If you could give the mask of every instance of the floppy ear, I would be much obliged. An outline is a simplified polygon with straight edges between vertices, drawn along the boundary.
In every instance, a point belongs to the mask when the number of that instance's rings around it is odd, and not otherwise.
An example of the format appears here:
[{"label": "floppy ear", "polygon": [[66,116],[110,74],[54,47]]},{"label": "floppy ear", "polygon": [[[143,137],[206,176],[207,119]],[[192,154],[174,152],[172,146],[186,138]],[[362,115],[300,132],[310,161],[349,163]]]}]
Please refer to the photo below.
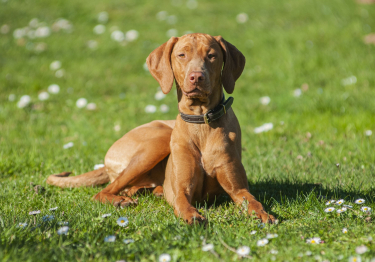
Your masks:
[{"label": "floppy ear", "polygon": [[219,43],[223,51],[224,57],[224,67],[222,71],[222,83],[227,93],[231,94],[233,92],[235,85],[235,81],[239,78],[243,71],[245,64],[245,57],[236,47],[225,40],[220,36],[215,36],[216,41]]},{"label": "floppy ear", "polygon": [[173,48],[175,44],[179,39],[175,37],[171,37],[168,41],[157,48],[153,51],[151,53],[147,58],[146,62],[149,70],[152,76],[158,81],[163,92],[165,94],[169,93],[173,85],[174,77],[171,65],[171,55]]}]

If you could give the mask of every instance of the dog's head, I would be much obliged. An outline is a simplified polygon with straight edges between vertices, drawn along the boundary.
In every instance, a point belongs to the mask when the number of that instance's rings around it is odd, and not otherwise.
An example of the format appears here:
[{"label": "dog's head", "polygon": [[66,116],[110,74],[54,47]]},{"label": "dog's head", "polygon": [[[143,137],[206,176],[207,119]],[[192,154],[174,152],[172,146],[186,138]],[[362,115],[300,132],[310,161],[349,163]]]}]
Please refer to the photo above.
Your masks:
[{"label": "dog's head", "polygon": [[241,52],[234,46],[219,36],[214,37],[206,34],[196,33],[182,36],[178,38],[174,37],[153,51],[147,58],[147,65],[152,76],[158,81],[163,92],[167,94],[171,89],[175,79],[177,86],[186,97],[191,98],[204,98],[210,95],[223,85],[227,93],[233,93],[235,82],[241,74],[245,65],[245,58]]}]

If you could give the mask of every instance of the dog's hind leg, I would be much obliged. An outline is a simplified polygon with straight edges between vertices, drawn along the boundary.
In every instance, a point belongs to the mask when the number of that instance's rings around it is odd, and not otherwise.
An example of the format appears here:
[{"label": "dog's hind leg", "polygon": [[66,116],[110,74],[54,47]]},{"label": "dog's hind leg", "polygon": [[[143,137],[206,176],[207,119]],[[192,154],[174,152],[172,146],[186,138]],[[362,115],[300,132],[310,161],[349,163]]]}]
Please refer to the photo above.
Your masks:
[{"label": "dog's hind leg", "polygon": [[59,174],[51,175],[48,177],[46,182],[51,185],[57,186],[62,188],[66,188],[86,186],[95,186],[107,183],[109,182],[109,177],[106,171],[106,167],[102,167],[102,168],[85,173],[77,176],[69,177],[72,172],[64,172]]}]

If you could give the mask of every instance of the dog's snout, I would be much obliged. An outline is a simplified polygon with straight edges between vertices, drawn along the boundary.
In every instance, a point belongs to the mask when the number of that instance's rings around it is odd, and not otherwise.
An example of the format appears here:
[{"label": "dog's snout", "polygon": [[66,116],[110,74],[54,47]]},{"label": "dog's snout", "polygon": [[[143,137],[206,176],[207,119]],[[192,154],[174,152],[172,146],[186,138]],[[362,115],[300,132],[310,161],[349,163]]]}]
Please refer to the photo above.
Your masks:
[{"label": "dog's snout", "polygon": [[205,77],[203,72],[192,72],[189,76],[189,80],[192,84],[202,82],[205,80]]}]

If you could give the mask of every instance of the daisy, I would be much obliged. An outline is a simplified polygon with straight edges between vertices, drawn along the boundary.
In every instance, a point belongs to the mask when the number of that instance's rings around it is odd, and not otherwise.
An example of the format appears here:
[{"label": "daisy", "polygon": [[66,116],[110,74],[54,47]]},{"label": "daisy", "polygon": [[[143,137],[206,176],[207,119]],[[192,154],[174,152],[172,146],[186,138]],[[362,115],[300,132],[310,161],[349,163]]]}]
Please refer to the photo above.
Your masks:
[{"label": "daisy", "polygon": [[55,84],[52,84],[48,86],[48,92],[52,94],[55,94],[59,93],[60,89],[59,85]]},{"label": "daisy", "polygon": [[73,147],[74,145],[74,143],[72,142],[70,142],[68,143],[64,145],[63,144],[63,149],[67,149]]},{"label": "daisy", "polygon": [[57,207],[52,207],[54,208],[50,208],[49,211],[55,211],[59,208]]},{"label": "daisy", "polygon": [[65,70],[64,69],[60,69],[56,71],[55,74],[56,77],[59,78],[63,77],[65,74]]},{"label": "daisy", "polygon": [[125,217],[122,217],[118,218],[116,222],[117,222],[118,225],[122,227],[126,227],[129,223],[128,219]]},{"label": "daisy", "polygon": [[86,106],[87,104],[87,99],[85,98],[80,98],[76,101],[76,105],[78,108],[82,108]]},{"label": "daisy", "polygon": [[299,89],[295,89],[293,92],[294,97],[299,97],[303,94],[302,93],[301,89],[297,88]]},{"label": "daisy", "polygon": [[65,221],[64,221],[60,221],[57,223],[58,225],[67,226],[69,223]]},{"label": "daisy", "polygon": [[166,33],[167,37],[171,37],[175,36],[175,38],[178,34],[178,33],[177,29],[169,29]]},{"label": "daisy", "polygon": [[267,234],[266,238],[268,239],[277,238],[278,236],[278,234]]},{"label": "daisy", "polygon": [[265,227],[265,224],[264,223],[260,223],[258,226],[258,228],[262,228],[261,229]]},{"label": "daisy", "polygon": [[337,203],[334,204],[340,205],[344,203],[345,201],[342,199],[341,199],[335,202]]},{"label": "daisy", "polygon": [[349,205],[343,205],[343,207],[350,208],[354,207],[353,206]]},{"label": "daisy", "polygon": [[357,199],[355,202],[355,204],[364,204],[365,202],[365,200],[363,199]]},{"label": "daisy", "polygon": [[156,18],[161,21],[164,20],[166,20],[167,16],[168,16],[168,12],[166,11],[161,11],[156,14]]},{"label": "daisy", "polygon": [[344,212],[348,210],[347,209],[346,207],[343,207],[339,209],[335,212],[339,213],[339,214]]},{"label": "daisy", "polygon": [[24,228],[28,225],[25,221],[25,223],[18,223],[17,228]]},{"label": "daisy", "polygon": [[254,128],[254,133],[259,133],[266,132],[273,129],[273,123],[266,123],[261,126]]},{"label": "daisy", "polygon": [[94,166],[94,170],[95,170],[99,169],[105,166],[104,164],[97,164]]},{"label": "daisy", "polygon": [[310,251],[306,251],[306,256],[311,256],[312,254],[312,252]]},{"label": "daisy", "polygon": [[130,30],[126,32],[125,35],[125,39],[126,41],[131,42],[137,39],[139,35],[138,31],[136,30]]},{"label": "daisy", "polygon": [[111,37],[114,41],[121,42],[125,39],[125,36],[123,32],[118,30],[116,30],[111,33]]},{"label": "daisy", "polygon": [[111,216],[111,213],[106,213],[108,214],[104,214],[100,217],[105,218]]},{"label": "daisy", "polygon": [[171,261],[171,256],[168,254],[161,254],[159,257],[159,262],[167,262]]},{"label": "daisy", "polygon": [[271,249],[270,252],[272,254],[278,254],[278,251],[274,249]]},{"label": "daisy", "polygon": [[350,257],[349,258],[349,262],[361,262],[361,257],[359,256],[356,257],[352,256]]},{"label": "daisy", "polygon": [[254,230],[249,233],[252,235],[253,235],[257,233],[258,232]]},{"label": "daisy", "polygon": [[192,9],[196,9],[198,5],[198,2],[195,0],[188,0],[186,4],[187,8]]},{"label": "daisy", "polygon": [[260,103],[263,105],[268,105],[269,104],[271,100],[269,96],[265,96],[260,98]]},{"label": "daisy", "polygon": [[99,23],[105,23],[107,22],[109,17],[107,12],[104,11],[99,13],[97,18]]},{"label": "daisy", "polygon": [[47,216],[43,216],[42,219],[45,223],[46,222],[53,220],[55,217],[52,215],[45,215]]},{"label": "daisy", "polygon": [[115,235],[111,235],[106,237],[105,236],[104,242],[115,242],[116,238],[116,236]]},{"label": "daisy", "polygon": [[93,32],[98,35],[101,34],[103,34],[105,32],[106,28],[104,25],[99,24],[97,25],[93,28]]},{"label": "daisy", "polygon": [[330,208],[326,208],[324,211],[324,212],[329,213],[334,211],[336,209],[333,207],[328,207]]},{"label": "daisy", "polygon": [[96,104],[94,103],[91,103],[87,104],[87,108],[86,106],[87,109],[93,111],[91,110],[96,110]]},{"label": "daisy", "polygon": [[155,113],[156,111],[156,106],[154,105],[147,105],[145,108],[145,112],[148,113]]},{"label": "daisy", "polygon": [[265,238],[263,239],[261,239],[257,241],[257,246],[264,246],[269,243],[269,240]]},{"label": "daisy", "polygon": [[122,241],[126,244],[134,243],[134,239],[125,239]]},{"label": "daisy", "polygon": [[14,102],[16,98],[15,94],[11,94],[8,96],[8,100],[12,102],[13,100]]},{"label": "daisy", "polygon": [[348,232],[347,228],[343,228],[342,231],[342,233],[346,234]]},{"label": "daisy", "polygon": [[57,60],[55,61],[54,61],[50,64],[49,68],[50,66],[50,70],[54,71],[61,68],[61,62]]},{"label": "daisy", "polygon": [[38,96],[38,98],[40,101],[44,101],[48,99],[49,97],[49,93],[44,91],[45,92],[41,92]]},{"label": "daisy", "polygon": [[313,238],[308,239],[307,238],[306,243],[315,244],[320,244],[322,242],[320,238],[319,237],[315,237]]},{"label": "daisy", "polygon": [[166,113],[170,110],[169,109],[168,105],[164,104],[162,104],[159,108],[162,113]]},{"label": "daisy", "polygon": [[206,251],[205,252],[209,251],[214,250],[214,245],[212,244],[207,244],[202,246],[202,251]]},{"label": "daisy", "polygon": [[19,108],[23,108],[27,106],[31,101],[31,97],[27,95],[23,95],[20,99],[18,103],[17,102],[17,107]]},{"label": "daisy", "polygon": [[64,235],[62,234],[66,235],[68,233],[69,227],[68,226],[64,226],[60,228],[59,228],[57,232],[58,235]]},{"label": "daisy", "polygon": [[372,134],[372,130],[366,130],[365,133],[366,136],[371,136]]},{"label": "daisy", "polygon": [[241,24],[245,23],[248,19],[248,15],[245,13],[241,13],[237,15],[236,20],[237,22]]},{"label": "daisy", "polygon": [[36,215],[41,213],[41,211],[39,210],[35,210],[37,211],[33,211],[29,212],[29,215]]},{"label": "daisy", "polygon": [[337,201],[335,200],[329,200],[328,203],[327,201],[325,205],[329,205],[334,203]]},{"label": "daisy", "polygon": [[160,89],[159,91],[157,91],[154,97],[155,99],[159,101],[160,100],[164,99],[166,96]]},{"label": "daisy", "polygon": [[371,208],[366,206],[362,206],[364,207],[361,207],[361,211],[366,212],[370,212],[371,210]]},{"label": "daisy", "polygon": [[242,256],[247,256],[250,252],[250,248],[247,246],[242,246],[238,248],[236,252],[239,256],[244,257]]}]

